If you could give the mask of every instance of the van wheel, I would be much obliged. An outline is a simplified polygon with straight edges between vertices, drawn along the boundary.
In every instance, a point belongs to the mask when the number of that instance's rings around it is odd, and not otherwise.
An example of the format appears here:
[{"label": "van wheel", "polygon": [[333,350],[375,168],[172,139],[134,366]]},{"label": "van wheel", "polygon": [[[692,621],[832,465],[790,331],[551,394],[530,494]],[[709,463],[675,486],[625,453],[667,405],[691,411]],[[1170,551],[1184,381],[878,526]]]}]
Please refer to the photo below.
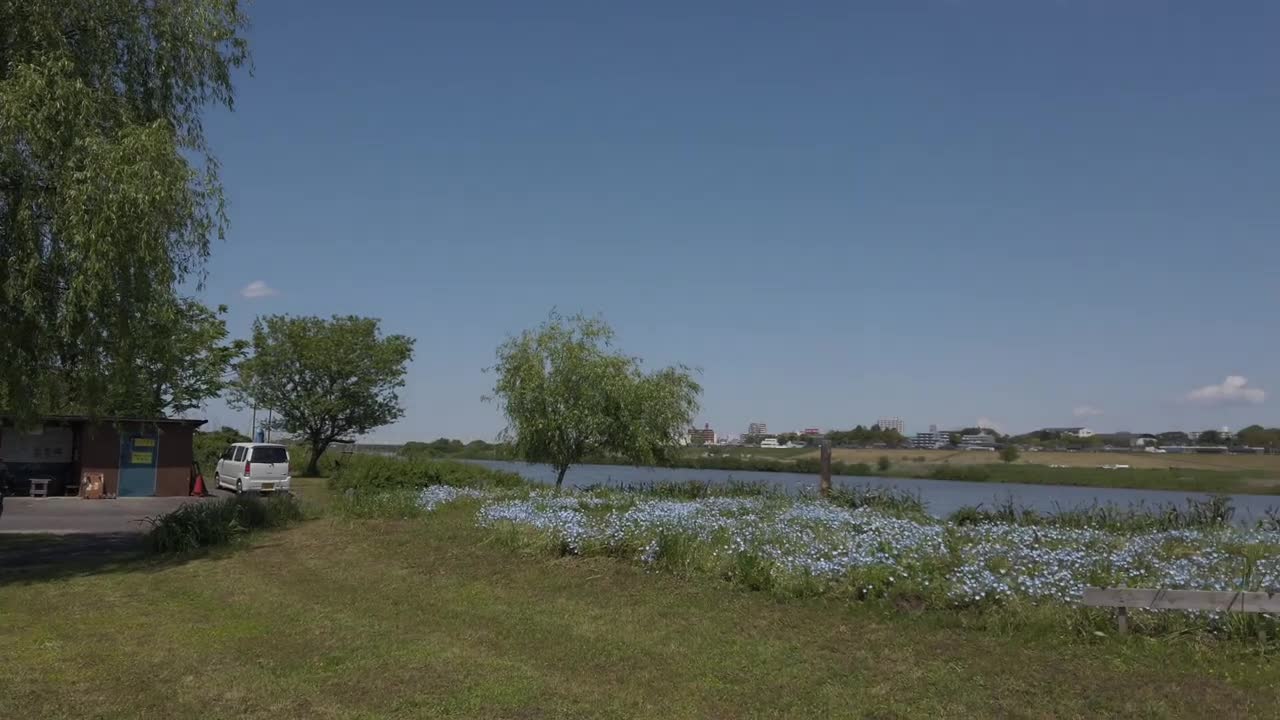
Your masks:
[{"label": "van wheel", "polygon": [[243,489],[242,480],[237,479],[235,489],[236,494],[239,495],[243,493]]}]

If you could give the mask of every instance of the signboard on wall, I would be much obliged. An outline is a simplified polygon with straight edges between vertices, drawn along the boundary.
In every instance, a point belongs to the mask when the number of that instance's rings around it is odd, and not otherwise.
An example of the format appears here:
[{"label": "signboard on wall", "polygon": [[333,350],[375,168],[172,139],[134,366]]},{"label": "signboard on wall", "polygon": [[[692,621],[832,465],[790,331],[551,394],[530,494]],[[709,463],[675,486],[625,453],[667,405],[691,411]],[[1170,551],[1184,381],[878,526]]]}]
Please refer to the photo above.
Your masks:
[{"label": "signboard on wall", "polygon": [[0,460],[6,463],[59,464],[72,463],[73,433],[71,427],[46,427],[40,430],[33,432],[9,428],[0,429]]}]

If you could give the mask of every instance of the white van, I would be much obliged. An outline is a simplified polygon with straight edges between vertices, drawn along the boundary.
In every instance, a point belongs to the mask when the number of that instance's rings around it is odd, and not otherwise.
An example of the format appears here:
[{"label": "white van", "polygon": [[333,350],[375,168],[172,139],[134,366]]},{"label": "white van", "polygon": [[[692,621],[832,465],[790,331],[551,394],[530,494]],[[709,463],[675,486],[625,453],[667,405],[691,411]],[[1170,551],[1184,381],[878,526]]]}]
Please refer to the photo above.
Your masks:
[{"label": "white van", "polygon": [[231,489],[238,493],[249,491],[266,492],[289,491],[291,481],[288,452],[284,445],[259,443],[235,443],[228,447],[219,460],[215,469],[214,480],[215,487]]}]

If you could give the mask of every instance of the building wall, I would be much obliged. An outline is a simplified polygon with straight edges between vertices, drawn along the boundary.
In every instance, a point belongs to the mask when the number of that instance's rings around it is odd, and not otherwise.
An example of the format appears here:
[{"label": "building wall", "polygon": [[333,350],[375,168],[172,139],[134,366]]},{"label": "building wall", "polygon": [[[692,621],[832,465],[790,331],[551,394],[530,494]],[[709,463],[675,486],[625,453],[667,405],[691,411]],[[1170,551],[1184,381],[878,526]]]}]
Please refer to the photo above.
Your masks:
[{"label": "building wall", "polygon": [[101,473],[104,477],[104,493],[109,496],[117,495],[119,483],[119,457],[120,453],[119,434],[113,425],[91,425],[85,424],[78,427],[80,435],[78,479],[82,481],[85,473]]},{"label": "building wall", "polygon": [[905,428],[904,421],[898,417],[883,417],[878,419],[877,424],[882,430],[896,430],[898,433],[903,434]]},{"label": "building wall", "polygon": [[155,494],[159,496],[186,496],[190,489],[190,475],[193,458],[193,428],[181,425],[161,425],[158,430],[151,424],[123,423],[118,426],[109,424],[81,426],[80,458],[78,478],[82,479],[85,473],[102,473],[104,477],[104,492],[111,497],[117,495],[119,488],[120,441],[121,433],[125,435],[142,432],[154,432],[157,437],[157,465]]},{"label": "building wall", "polygon": [[178,425],[164,425],[157,433],[158,439],[157,496],[184,496],[189,494],[193,457],[193,427]]}]

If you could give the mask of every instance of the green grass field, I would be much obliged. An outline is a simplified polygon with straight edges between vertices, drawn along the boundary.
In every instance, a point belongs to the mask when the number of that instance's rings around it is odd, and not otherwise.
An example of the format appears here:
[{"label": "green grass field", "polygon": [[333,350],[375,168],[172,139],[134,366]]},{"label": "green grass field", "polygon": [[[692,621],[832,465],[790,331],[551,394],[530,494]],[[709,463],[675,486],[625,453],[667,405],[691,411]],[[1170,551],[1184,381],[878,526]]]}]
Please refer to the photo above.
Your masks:
[{"label": "green grass field", "polygon": [[[1007,627],[977,614],[935,613],[817,600],[782,602],[713,581],[650,573],[622,561],[520,555],[472,526],[466,507],[455,507],[415,521],[316,519],[292,528],[255,535],[240,546],[169,561],[129,555],[105,562],[0,572],[0,718],[137,717],[281,718],[412,717],[450,718],[969,717],[1052,718],[1273,717],[1280,697],[1276,662],[1243,645],[1169,638],[1099,638]],[[298,481],[314,509],[325,504],[314,481]]]}]

